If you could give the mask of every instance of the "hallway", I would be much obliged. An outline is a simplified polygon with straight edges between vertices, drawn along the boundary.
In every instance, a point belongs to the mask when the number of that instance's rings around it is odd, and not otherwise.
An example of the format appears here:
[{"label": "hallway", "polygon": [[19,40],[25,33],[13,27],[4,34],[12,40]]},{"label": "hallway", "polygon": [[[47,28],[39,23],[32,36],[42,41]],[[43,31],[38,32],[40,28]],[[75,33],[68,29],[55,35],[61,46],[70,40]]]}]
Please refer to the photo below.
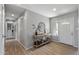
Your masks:
[{"label": "hallway", "polygon": [[71,55],[75,53],[76,51],[77,53],[77,48],[75,48],[71,46],[60,43],[54,42],[52,42],[39,48],[35,49],[34,48],[27,50],[25,50],[21,44],[17,41],[8,41],[10,42],[6,42],[5,46],[6,44],[5,49],[5,55],[70,55],[71,53]]}]

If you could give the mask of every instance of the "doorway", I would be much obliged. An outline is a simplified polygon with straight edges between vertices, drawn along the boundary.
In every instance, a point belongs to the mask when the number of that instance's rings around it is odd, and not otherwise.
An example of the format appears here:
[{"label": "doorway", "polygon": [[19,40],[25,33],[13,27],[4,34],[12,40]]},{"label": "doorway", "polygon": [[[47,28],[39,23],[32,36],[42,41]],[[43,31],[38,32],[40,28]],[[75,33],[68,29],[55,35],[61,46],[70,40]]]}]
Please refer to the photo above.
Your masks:
[{"label": "doorway", "polygon": [[[22,8],[15,5],[13,5],[5,4],[5,24],[6,22],[5,27],[6,36],[5,43],[5,54],[9,54],[10,53],[14,55],[18,52],[20,52],[19,47],[21,47],[21,44],[19,43],[20,41],[20,36],[23,34],[20,34],[22,28],[19,28],[22,26],[23,28],[22,24],[19,23],[23,22],[20,20],[24,19],[21,17],[24,16],[25,9]],[[22,22],[19,22],[20,21]],[[18,44],[17,45],[17,43],[18,43]],[[23,47],[22,46],[22,48],[23,48]]]},{"label": "doorway", "polygon": [[15,34],[16,30],[16,26],[15,22],[7,21],[6,22],[6,38],[9,39],[15,39],[16,38],[16,34],[15,36],[16,32]]}]

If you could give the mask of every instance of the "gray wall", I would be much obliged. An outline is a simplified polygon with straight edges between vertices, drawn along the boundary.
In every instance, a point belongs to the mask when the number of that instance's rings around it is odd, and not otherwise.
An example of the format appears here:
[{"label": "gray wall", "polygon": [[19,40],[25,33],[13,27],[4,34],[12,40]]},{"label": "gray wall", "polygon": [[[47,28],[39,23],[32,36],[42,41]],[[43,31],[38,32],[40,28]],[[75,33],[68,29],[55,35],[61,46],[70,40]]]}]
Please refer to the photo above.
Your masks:
[{"label": "gray wall", "polygon": [[77,48],[78,46],[78,10],[77,10],[74,15],[74,38],[75,42],[74,43],[76,44],[74,44]]},{"label": "gray wall", "polygon": [[[77,47],[78,47],[78,29],[77,31],[78,25],[78,10],[74,11],[73,12],[62,15],[52,18],[51,19],[50,21],[51,23],[51,33],[53,33],[53,29],[55,30],[56,29],[55,25],[53,25],[55,23],[54,21],[56,21],[57,19],[57,21],[62,19],[63,17],[63,19],[68,17],[72,17],[73,15],[74,19],[74,46]],[[54,23],[52,24],[52,21]],[[54,26],[52,28],[52,25]],[[56,40],[55,40],[53,41],[58,41]]]},{"label": "gray wall", "polygon": [[78,55],[79,53],[79,4],[78,6]]},{"label": "gray wall", "polygon": [[46,26],[47,32],[49,32],[49,19],[46,17],[40,15],[36,13],[29,11],[28,10],[27,21],[27,35],[28,33],[27,38],[29,42],[27,43],[29,44],[28,47],[32,46],[32,38],[33,40],[32,36],[34,31],[32,25],[35,24],[33,25],[37,26],[39,22],[44,22]]},{"label": "gray wall", "polygon": [[[18,26],[19,32],[18,33],[19,33],[18,35],[20,36],[18,36],[19,40],[22,44],[27,49],[31,48],[33,46],[33,39],[32,36],[34,32],[33,27],[32,27],[33,23],[35,26],[37,26],[39,22],[44,22],[46,26],[47,31],[49,33],[50,32],[50,29],[49,29],[49,19],[46,17],[33,12],[28,10],[25,11],[25,14],[23,15],[23,19],[21,20],[20,18],[17,22],[19,23],[18,25],[20,25],[20,26]],[[20,24],[21,24],[21,25]],[[20,33],[19,32],[20,32]],[[19,34],[20,34],[20,35]]]}]

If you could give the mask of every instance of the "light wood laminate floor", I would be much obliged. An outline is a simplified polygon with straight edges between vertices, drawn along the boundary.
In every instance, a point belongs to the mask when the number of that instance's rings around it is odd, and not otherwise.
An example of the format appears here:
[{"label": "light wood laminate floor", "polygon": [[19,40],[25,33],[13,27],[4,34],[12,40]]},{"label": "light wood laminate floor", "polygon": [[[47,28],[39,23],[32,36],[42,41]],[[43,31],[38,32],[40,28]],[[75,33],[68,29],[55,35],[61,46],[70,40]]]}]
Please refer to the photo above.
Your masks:
[{"label": "light wood laminate floor", "polygon": [[78,49],[69,45],[64,44],[55,42],[52,42],[41,47],[36,49],[34,48],[27,50],[25,50],[21,44],[17,41],[8,41],[10,42],[6,42],[5,45],[5,55],[71,55],[72,53],[72,55],[76,53]]}]

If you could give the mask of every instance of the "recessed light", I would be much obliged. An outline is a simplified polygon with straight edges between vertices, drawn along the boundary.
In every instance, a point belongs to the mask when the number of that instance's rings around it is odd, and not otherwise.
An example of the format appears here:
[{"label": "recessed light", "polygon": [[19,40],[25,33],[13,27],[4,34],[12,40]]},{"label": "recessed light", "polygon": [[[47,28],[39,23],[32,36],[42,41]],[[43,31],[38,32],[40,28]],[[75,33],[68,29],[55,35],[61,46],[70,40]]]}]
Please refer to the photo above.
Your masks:
[{"label": "recessed light", "polygon": [[14,16],[14,14],[10,15],[13,16]]},{"label": "recessed light", "polygon": [[56,8],[53,8],[53,11],[56,11]]}]

